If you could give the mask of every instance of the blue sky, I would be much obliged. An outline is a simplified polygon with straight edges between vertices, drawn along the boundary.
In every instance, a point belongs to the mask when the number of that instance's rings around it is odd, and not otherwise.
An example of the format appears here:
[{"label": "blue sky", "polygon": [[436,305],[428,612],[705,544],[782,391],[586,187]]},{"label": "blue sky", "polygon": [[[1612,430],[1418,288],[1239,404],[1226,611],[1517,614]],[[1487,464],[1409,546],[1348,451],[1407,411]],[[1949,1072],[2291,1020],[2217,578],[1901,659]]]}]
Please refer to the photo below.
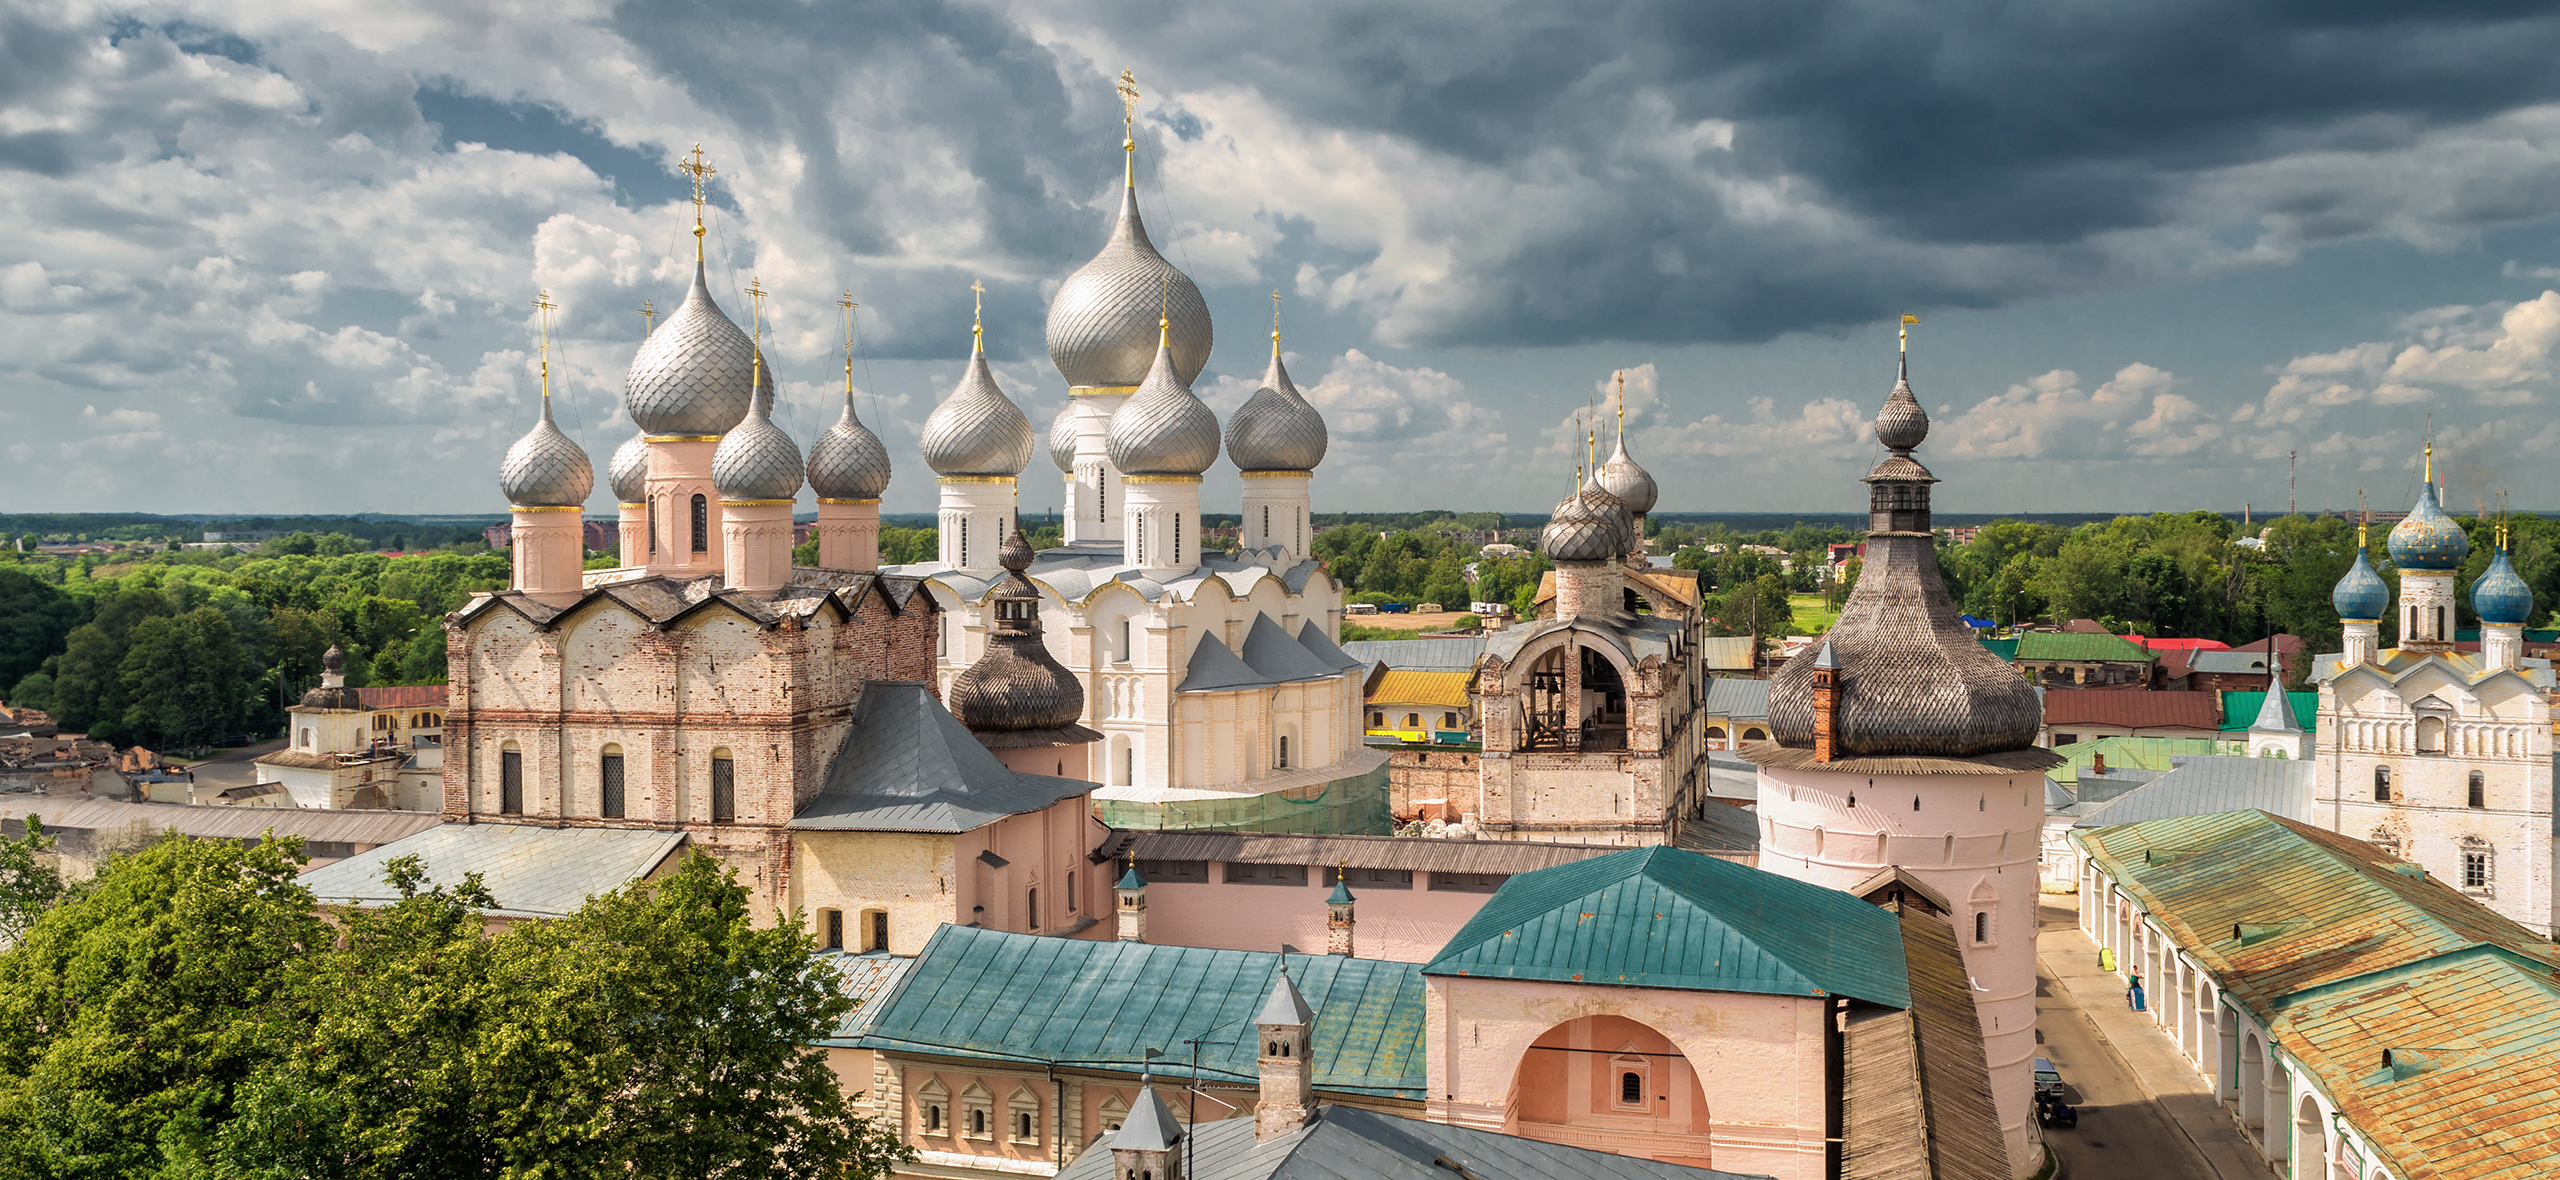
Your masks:
[{"label": "blue sky", "polygon": [[[631,429],[618,404],[643,301],[682,296],[691,213],[673,159],[699,141],[715,163],[711,275],[734,316],[750,274],[773,291],[768,351],[784,380],[779,420],[805,440],[834,416],[841,376],[838,292],[863,302],[859,405],[898,465],[887,508],[926,510],[934,495],[914,434],[966,357],[970,282],[984,280],[998,376],[1044,431],[1064,392],[1039,343],[1048,291],[1103,241],[1120,169],[1117,73],[1139,76],[1140,191],[1158,244],[1208,291],[1220,341],[1198,391],[1223,413],[1252,392],[1277,288],[1295,377],[1326,412],[1335,443],[1316,485],[1320,509],[1542,509],[1563,490],[1585,401],[1627,369],[1630,440],[1674,511],[1854,511],[1875,448],[1863,425],[1891,383],[1894,317],[1917,312],[1912,379],[1937,423],[1924,451],[1951,511],[2282,508],[2290,452],[2305,508],[2408,501],[2430,412],[2454,503],[2510,489],[2519,507],[2560,506],[2551,403],[2560,315],[2560,13],[2535,5],[1802,3],[1310,3],[1277,20],[1264,5],[865,3],[391,5],[185,2],[102,7],[73,0],[0,12],[0,431],[0,501],[14,510],[496,511],[496,458],[535,413],[530,298],[544,288],[563,306],[554,353],[563,425],[601,462]],[[1038,457],[1023,484],[1027,512],[1056,505],[1054,472]],[[1208,484],[1211,507],[1237,496],[1232,472]]]}]

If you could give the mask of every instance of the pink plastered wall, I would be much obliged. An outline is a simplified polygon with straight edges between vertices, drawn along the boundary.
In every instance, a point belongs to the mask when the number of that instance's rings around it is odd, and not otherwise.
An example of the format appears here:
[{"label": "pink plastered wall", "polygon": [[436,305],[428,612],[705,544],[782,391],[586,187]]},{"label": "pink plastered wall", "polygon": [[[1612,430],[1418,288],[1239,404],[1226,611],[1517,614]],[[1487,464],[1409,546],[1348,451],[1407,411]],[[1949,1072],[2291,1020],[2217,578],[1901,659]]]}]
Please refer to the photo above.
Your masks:
[{"label": "pink plastered wall", "polygon": [[[1309,865],[1306,886],[1225,882],[1225,864],[1209,862],[1207,883],[1151,882],[1146,890],[1148,943],[1276,952],[1282,943],[1319,954],[1326,948],[1329,886],[1323,883],[1323,869]],[[1425,871],[1415,870],[1411,889],[1388,889],[1354,883],[1354,956],[1409,962],[1427,962],[1489,899],[1491,894],[1429,890]],[[1117,937],[1107,922],[1085,936],[1106,939]]]}]

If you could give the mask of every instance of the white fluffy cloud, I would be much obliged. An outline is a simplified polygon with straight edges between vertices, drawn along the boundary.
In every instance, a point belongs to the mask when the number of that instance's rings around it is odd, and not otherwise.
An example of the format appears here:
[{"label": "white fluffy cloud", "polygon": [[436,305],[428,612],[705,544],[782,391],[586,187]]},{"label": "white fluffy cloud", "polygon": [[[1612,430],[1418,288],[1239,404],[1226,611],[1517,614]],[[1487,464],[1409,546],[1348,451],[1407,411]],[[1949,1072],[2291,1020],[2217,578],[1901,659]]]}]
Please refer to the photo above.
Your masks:
[{"label": "white fluffy cloud", "polygon": [[1946,454],[1967,458],[2013,459],[2169,457],[2189,455],[2212,444],[2224,431],[2191,398],[2172,391],[2173,374],[2140,362],[2126,366],[2093,390],[2083,391],[2078,373],[2058,368],[2009,387],[2004,393],[1982,401],[1932,431]]}]

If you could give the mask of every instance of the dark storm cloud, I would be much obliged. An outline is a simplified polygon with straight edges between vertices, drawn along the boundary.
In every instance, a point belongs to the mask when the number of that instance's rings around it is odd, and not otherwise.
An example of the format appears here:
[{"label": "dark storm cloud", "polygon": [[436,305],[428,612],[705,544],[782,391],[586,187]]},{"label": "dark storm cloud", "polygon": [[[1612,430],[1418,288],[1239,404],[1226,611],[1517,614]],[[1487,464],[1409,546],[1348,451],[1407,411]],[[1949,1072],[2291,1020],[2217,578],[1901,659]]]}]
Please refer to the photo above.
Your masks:
[{"label": "dark storm cloud", "polygon": [[[1454,287],[1406,331],[1418,342],[1541,344],[1597,339],[1744,340],[1874,318],[1913,301],[1967,306],[2160,277],[2175,263],[2123,256],[2125,233],[2262,233],[2283,248],[2400,229],[2405,206],[2351,193],[2352,169],[2334,187],[2212,194],[2221,207],[2199,211],[2200,189],[2214,173],[2320,152],[2363,154],[2403,151],[2430,133],[2551,99],[2560,89],[2560,11],[2546,4],[2229,3],[1973,4],[1634,3],[1609,6],[1319,3],[1282,22],[1253,7],[1095,1],[1079,9],[1084,23],[1138,47],[1174,88],[1245,85],[1298,121],[1393,137],[1480,169],[1513,176],[1560,155],[1597,181],[1575,208],[1509,240],[1468,243]],[[2424,194],[2430,229],[2447,232],[2560,212],[2560,183],[2538,171],[2524,176],[2441,176],[2444,192]],[[1656,117],[1645,104],[1660,104],[1672,128],[1713,120],[1732,123],[1731,149],[1695,163],[1630,143],[1629,131]],[[1735,214],[1719,184],[1771,185],[1833,217],[1772,225]]]}]

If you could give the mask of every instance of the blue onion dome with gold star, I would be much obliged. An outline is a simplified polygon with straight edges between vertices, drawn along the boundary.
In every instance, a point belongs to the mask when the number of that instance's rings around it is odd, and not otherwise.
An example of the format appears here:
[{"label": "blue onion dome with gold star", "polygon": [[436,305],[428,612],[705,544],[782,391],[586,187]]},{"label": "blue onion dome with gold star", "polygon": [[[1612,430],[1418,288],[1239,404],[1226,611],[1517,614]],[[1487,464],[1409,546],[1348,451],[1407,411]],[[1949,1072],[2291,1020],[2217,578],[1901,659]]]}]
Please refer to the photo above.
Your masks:
[{"label": "blue onion dome with gold star", "polygon": [[2391,592],[2370,561],[2366,547],[2360,544],[2354,563],[2333,589],[2333,606],[2338,616],[2344,620],[2377,621],[2390,610]]},{"label": "blue onion dome with gold star", "polygon": [[926,463],[942,478],[1017,478],[1028,464],[1034,448],[1033,431],[1024,413],[997,385],[984,356],[982,329],[967,369],[953,393],[937,407],[925,422],[920,441]]},{"label": "blue onion dome with gold star", "polygon": [[555,425],[547,392],[543,397],[540,418],[534,428],[512,445],[503,457],[500,475],[501,489],[512,506],[523,508],[551,507],[563,508],[583,506],[593,486],[593,474],[589,455]]},{"label": "blue onion dome with gold star", "polygon": [[[1185,386],[1196,380],[1211,354],[1213,331],[1209,311],[1196,283],[1164,259],[1149,238],[1137,203],[1133,153],[1116,222],[1102,252],[1065,278],[1052,299],[1046,323],[1046,342],[1053,361],[1073,393],[1127,393],[1143,381],[1154,359],[1158,319],[1170,320],[1169,344],[1176,372]],[[1124,139],[1124,152],[1134,153],[1134,142]]]},{"label": "blue onion dome with gold star", "polygon": [[760,381],[748,415],[724,436],[713,454],[712,477],[714,489],[724,501],[788,500],[796,498],[802,479],[802,455],[789,435],[771,421],[772,391],[770,384]]},{"label": "blue onion dome with gold star", "polygon": [[851,390],[847,389],[842,416],[813,442],[807,467],[808,483],[816,497],[833,500],[876,500],[883,494],[891,479],[891,460],[881,440],[858,419]]},{"label": "blue onion dome with gold star", "polygon": [[2496,550],[2488,568],[2472,588],[2472,602],[2479,619],[2485,624],[2524,625],[2533,608],[2533,595],[2530,588],[2512,567],[2506,549],[2501,547]]},{"label": "blue onion dome with gold star", "polygon": [[1155,359],[1134,394],[1113,413],[1106,440],[1110,461],[1123,474],[1147,476],[1198,476],[1218,459],[1221,431],[1215,413],[1193,394],[1172,349],[1170,321],[1159,321],[1160,340]]},{"label": "blue onion dome with gold star", "polygon": [[2438,506],[2433,483],[2428,482],[2410,513],[2394,526],[2389,535],[2388,550],[2394,564],[2402,570],[2451,571],[2459,569],[2469,553],[2468,538],[2462,527]]},{"label": "blue onion dome with gold star", "polygon": [[648,458],[647,434],[637,433],[616,449],[609,462],[609,483],[618,503],[635,504],[645,501]]}]

